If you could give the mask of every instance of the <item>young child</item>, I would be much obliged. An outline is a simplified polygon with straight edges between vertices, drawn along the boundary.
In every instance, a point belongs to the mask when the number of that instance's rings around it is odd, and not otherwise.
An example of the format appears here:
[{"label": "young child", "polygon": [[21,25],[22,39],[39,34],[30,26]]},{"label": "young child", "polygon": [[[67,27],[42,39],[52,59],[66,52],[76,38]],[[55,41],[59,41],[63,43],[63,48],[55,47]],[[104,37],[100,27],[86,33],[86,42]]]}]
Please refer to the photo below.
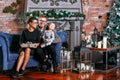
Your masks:
[{"label": "young child", "polygon": [[43,44],[41,44],[41,48],[48,46],[52,44],[54,39],[55,39],[55,35],[53,31],[53,29],[55,26],[55,24],[53,23],[49,23],[43,35]]},{"label": "young child", "polygon": [[[53,40],[55,39],[55,35],[54,34],[53,29],[55,26],[55,24],[53,23],[48,23],[48,25],[42,37],[43,38],[43,42],[45,43],[41,44],[41,48],[43,48],[52,44]],[[46,58],[48,58],[48,55],[46,53]]]},{"label": "young child", "polygon": [[[49,59],[49,54],[50,54],[53,61],[53,70],[54,68],[53,72],[56,73],[57,72],[57,68],[56,65],[57,67],[56,58],[56,52],[53,46],[53,42],[55,38],[55,35],[53,30],[55,26],[55,24],[53,23],[48,23],[48,25],[45,31],[44,32],[42,39],[43,37],[43,43],[41,44],[41,48],[43,48],[45,53],[45,60],[44,60],[48,66],[47,67],[47,72],[50,72],[51,64],[50,63],[51,61]],[[48,48],[53,48],[51,50]]]}]

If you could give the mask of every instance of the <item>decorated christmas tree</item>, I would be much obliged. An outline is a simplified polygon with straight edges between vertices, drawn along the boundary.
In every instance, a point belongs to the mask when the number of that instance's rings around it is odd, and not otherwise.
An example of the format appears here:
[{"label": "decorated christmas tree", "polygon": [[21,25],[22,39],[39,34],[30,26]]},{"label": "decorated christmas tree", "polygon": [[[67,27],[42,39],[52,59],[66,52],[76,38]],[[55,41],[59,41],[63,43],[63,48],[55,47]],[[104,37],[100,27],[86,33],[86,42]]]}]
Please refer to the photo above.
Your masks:
[{"label": "decorated christmas tree", "polygon": [[105,28],[103,32],[108,36],[108,46],[120,46],[120,0],[114,0],[114,3],[111,10],[108,14],[108,24],[106,28]]}]

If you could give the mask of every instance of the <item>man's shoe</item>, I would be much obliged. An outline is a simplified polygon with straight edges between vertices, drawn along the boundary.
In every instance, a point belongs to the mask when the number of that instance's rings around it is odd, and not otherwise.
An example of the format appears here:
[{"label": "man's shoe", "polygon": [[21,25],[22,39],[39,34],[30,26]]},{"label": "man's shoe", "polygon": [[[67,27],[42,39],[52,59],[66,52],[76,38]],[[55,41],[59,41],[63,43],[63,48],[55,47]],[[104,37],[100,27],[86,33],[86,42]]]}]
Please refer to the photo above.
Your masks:
[{"label": "man's shoe", "polygon": [[47,67],[46,72],[50,72],[51,70],[51,64],[49,64],[51,63],[47,64]]},{"label": "man's shoe", "polygon": [[18,71],[14,71],[11,76],[13,78],[17,78],[19,76],[19,72]]},{"label": "man's shoe", "polygon": [[58,73],[57,67],[52,68],[54,69],[53,72],[54,73]]},{"label": "man's shoe", "polygon": [[51,68],[51,64],[49,59],[47,57],[44,61],[46,65],[45,73],[46,72],[50,72]]},{"label": "man's shoe", "polygon": [[18,75],[21,76],[22,76],[27,72],[24,70],[20,70]]},{"label": "man's shoe", "polygon": [[41,65],[40,67],[40,71],[45,72],[46,72],[47,66],[48,65]]}]

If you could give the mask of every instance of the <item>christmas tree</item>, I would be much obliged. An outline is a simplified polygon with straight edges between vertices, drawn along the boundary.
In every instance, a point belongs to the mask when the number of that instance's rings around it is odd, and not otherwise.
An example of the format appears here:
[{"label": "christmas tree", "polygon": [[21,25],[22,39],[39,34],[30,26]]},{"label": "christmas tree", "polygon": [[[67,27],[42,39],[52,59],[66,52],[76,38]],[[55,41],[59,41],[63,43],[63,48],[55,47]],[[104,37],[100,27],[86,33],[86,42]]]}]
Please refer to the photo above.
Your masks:
[{"label": "christmas tree", "polygon": [[111,10],[108,14],[108,24],[106,28],[105,28],[103,32],[108,36],[108,46],[120,46],[120,0],[114,0],[114,3]]},{"label": "christmas tree", "polygon": [[[114,3],[111,10],[108,14],[108,24],[106,28],[105,26],[105,30],[104,28],[103,33],[107,35],[108,37],[107,41],[108,39],[108,44],[107,42],[108,46],[120,46],[120,0],[114,0]],[[117,59],[116,61],[117,57],[117,54],[114,54],[118,52],[115,51],[113,53],[112,51],[108,58],[108,64],[116,64],[117,62],[116,63]]]}]

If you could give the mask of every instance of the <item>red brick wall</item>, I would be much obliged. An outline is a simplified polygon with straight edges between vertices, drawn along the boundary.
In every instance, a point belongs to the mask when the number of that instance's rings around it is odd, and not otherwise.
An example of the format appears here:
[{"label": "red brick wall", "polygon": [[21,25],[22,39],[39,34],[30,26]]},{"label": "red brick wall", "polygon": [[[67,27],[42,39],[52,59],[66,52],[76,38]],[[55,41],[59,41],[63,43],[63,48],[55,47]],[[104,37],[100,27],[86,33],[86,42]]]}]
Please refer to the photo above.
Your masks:
[{"label": "red brick wall", "polygon": [[[113,3],[114,0],[82,0],[83,10],[83,11],[86,16],[86,18],[83,25],[83,31],[85,31],[88,35],[93,33],[93,30],[95,26],[98,30],[98,31],[102,31],[105,26],[106,28],[107,18],[107,12],[109,12]],[[15,0],[10,0],[4,1],[6,0],[1,0],[0,3],[0,32],[3,31],[1,32],[14,33],[20,33],[23,28],[24,28],[23,23],[19,22],[21,20],[16,20],[16,15],[14,15],[7,13],[2,13],[3,8],[6,6],[10,5],[11,3],[17,1]],[[20,5],[19,10],[21,12],[23,12],[24,5],[24,1],[22,5]],[[23,1],[25,0],[21,0]]]},{"label": "red brick wall", "polygon": [[[23,28],[23,27],[24,26],[19,23],[18,25],[18,21],[16,19],[17,15],[15,15],[8,13],[3,13],[3,8],[7,6],[10,6],[11,4],[12,3],[16,1],[17,0],[1,0],[0,3],[0,32],[14,33],[20,33]],[[22,7],[18,7],[19,9]]]},{"label": "red brick wall", "polygon": [[99,32],[103,30],[104,28],[105,26],[106,28],[107,20],[107,13],[111,10],[111,6],[113,5],[114,0],[82,0],[83,10],[83,11],[86,16],[85,23],[84,21],[83,27],[83,31],[85,31],[87,35],[91,34],[89,35],[93,34],[93,30],[95,26],[97,28]]}]

